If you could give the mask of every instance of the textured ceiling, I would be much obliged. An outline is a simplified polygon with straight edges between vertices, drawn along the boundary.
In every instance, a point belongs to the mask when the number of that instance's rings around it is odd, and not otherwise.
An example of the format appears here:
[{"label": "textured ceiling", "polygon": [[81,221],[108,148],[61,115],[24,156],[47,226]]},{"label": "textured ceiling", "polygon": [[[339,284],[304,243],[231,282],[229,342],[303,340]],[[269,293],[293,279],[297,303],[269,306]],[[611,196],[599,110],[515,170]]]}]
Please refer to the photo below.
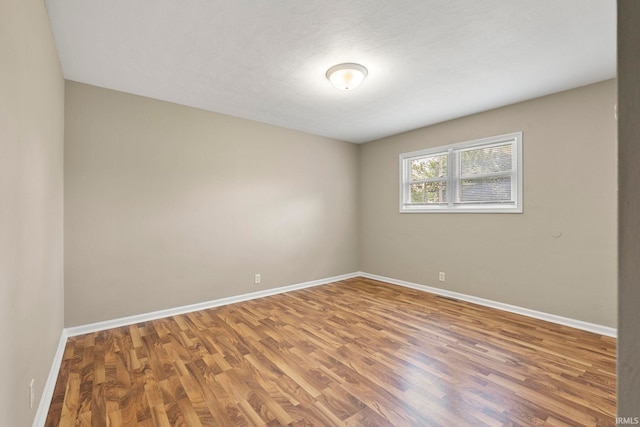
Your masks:
[{"label": "textured ceiling", "polygon": [[[615,77],[616,35],[616,0],[226,0],[46,0],[49,14],[65,78],[81,82],[353,142],[365,142],[423,126]],[[335,90],[324,76],[327,69],[340,62],[359,62],[369,69],[369,77],[353,92]]]}]

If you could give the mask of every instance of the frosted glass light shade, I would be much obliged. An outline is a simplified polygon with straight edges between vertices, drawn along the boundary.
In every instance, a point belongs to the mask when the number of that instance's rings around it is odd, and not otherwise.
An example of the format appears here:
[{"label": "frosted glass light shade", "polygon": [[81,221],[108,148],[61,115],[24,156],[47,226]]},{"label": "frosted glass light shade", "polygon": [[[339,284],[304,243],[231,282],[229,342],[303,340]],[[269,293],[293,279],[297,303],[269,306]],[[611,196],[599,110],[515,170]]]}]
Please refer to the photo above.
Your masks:
[{"label": "frosted glass light shade", "polygon": [[353,63],[344,63],[333,66],[329,69],[326,74],[327,79],[337,88],[344,91],[349,91],[354,89],[360,85],[367,75],[368,73],[367,69],[362,65]]}]

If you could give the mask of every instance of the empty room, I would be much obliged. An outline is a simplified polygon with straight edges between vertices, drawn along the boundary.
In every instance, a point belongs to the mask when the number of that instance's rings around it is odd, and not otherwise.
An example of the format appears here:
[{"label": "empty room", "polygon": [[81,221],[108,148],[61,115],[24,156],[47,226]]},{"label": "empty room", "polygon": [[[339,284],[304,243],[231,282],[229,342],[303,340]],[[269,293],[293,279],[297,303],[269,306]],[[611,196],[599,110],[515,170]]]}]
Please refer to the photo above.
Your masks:
[{"label": "empty room", "polygon": [[640,424],[640,285],[640,209],[637,136],[640,131],[640,3],[608,0],[294,1],[0,0],[0,224],[1,426],[608,426]]}]

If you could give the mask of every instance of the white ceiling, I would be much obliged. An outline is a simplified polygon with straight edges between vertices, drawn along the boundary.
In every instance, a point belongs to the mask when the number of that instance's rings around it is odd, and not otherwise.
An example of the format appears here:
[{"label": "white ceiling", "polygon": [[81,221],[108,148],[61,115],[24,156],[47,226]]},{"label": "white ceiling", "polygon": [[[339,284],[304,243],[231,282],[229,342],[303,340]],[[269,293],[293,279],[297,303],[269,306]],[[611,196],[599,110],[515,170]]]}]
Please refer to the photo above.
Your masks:
[{"label": "white ceiling", "polygon": [[[616,69],[616,0],[199,0],[46,0],[47,6],[65,78],[81,82],[353,142],[365,142],[423,126],[615,77]],[[369,77],[353,92],[338,91],[324,78],[327,68],[342,62],[358,62],[369,68]]]}]

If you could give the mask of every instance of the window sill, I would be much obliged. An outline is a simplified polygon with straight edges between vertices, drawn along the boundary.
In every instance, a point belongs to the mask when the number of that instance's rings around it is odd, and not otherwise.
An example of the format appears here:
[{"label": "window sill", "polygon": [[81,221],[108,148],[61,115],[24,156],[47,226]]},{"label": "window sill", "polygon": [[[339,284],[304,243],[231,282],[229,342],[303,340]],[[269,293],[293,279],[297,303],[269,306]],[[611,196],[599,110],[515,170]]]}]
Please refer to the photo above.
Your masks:
[{"label": "window sill", "polygon": [[409,214],[440,213],[498,213],[505,214],[503,213],[519,214],[523,213],[522,207],[509,207],[499,208],[495,207],[485,208],[477,207],[453,208],[453,209],[446,207],[440,208],[434,207],[432,208],[401,208],[399,213],[404,214]]}]

